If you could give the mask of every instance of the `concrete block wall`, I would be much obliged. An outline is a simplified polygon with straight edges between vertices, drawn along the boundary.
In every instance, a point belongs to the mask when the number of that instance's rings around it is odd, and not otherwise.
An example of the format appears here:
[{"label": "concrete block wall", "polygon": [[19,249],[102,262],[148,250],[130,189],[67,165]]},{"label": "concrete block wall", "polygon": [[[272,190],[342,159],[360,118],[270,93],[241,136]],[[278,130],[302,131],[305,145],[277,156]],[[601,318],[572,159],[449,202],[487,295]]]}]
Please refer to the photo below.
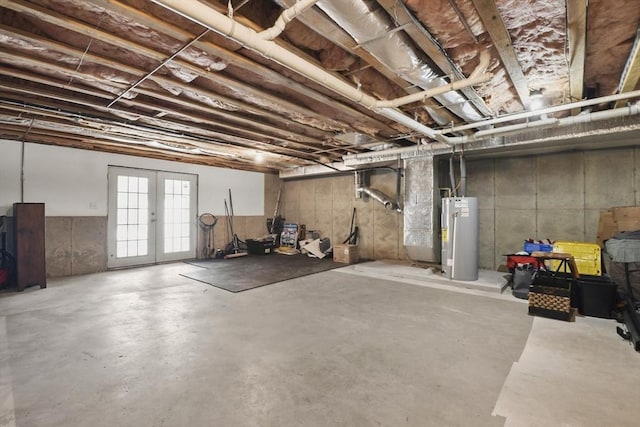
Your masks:
[{"label": "concrete block wall", "polygon": [[634,206],[638,204],[640,192],[640,148],[631,148],[577,152],[516,158],[507,158],[467,161],[468,187],[467,195],[479,198],[480,218],[480,268],[495,269],[505,262],[504,254],[520,250],[526,238],[595,242],[600,211],[614,206]]}]

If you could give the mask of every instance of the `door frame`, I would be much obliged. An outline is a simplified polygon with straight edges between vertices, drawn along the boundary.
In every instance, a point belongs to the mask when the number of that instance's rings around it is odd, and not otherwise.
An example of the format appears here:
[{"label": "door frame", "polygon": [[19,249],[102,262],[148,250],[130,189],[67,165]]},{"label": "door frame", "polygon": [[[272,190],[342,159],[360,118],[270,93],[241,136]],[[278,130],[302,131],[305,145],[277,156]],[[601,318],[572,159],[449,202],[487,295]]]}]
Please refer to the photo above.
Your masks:
[{"label": "door frame", "polygon": [[[197,229],[198,185],[198,175],[192,174],[173,172],[157,171],[157,176],[156,185],[157,189],[156,242],[156,263],[175,261],[184,259],[195,258],[197,255]],[[164,196],[166,192],[164,186],[167,179],[189,181],[191,189],[189,203],[189,230],[190,248],[186,251],[174,252],[166,253],[164,249],[164,229],[165,210],[162,205],[165,201]]]},{"label": "door frame", "polygon": [[[194,174],[109,165],[108,169],[107,250],[107,269],[139,266],[174,261],[196,257],[197,249],[198,175]],[[118,175],[145,177],[149,179],[148,190],[148,198],[149,202],[147,222],[148,228],[148,254],[144,256],[125,257],[121,258],[116,258],[117,241],[116,237],[117,217],[117,179]],[[165,179],[189,180],[192,190],[190,194],[189,231],[190,247],[188,251],[164,254],[164,237],[164,187]]]}]

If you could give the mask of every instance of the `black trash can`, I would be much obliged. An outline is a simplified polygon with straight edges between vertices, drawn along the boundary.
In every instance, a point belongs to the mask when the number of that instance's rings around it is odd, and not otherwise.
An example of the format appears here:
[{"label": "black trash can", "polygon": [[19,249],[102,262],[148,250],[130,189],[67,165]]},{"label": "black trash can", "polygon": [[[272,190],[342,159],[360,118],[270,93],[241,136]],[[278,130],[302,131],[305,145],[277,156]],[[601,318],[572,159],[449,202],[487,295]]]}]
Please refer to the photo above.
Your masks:
[{"label": "black trash can", "polygon": [[581,275],[577,281],[579,302],[578,307],[579,313],[587,316],[603,318],[613,318],[617,300],[617,287],[608,275],[596,276]]}]

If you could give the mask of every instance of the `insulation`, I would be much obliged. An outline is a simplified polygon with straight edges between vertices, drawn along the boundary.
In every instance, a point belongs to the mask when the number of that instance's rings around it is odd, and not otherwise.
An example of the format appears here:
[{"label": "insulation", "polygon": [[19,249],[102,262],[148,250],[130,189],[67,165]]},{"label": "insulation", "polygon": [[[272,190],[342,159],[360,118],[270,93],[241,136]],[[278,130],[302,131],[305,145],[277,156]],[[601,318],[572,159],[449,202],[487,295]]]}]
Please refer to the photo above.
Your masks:
[{"label": "insulation", "polygon": [[640,2],[624,0],[589,0],[587,23],[587,57],[585,71],[585,87],[594,88],[601,96],[615,93],[635,38],[640,21]]},{"label": "insulation", "polygon": [[[474,87],[480,97],[476,99],[467,91],[440,96],[437,102],[408,104],[400,108],[407,121],[364,106],[272,60],[267,53],[255,52],[226,37],[211,31],[159,69],[159,65],[206,29],[200,25],[149,0],[6,0],[0,7],[0,70],[5,116],[15,108],[15,117],[39,117],[39,125],[61,133],[47,141],[66,143],[64,136],[75,125],[75,134],[83,134],[83,125],[91,129],[86,138],[97,137],[96,129],[85,123],[60,119],[81,109],[105,120],[130,120],[139,138],[147,131],[140,123],[154,124],[148,139],[158,139],[163,129],[171,141],[171,131],[202,128],[209,138],[250,147],[274,150],[292,164],[338,161],[345,152],[369,152],[365,146],[346,146],[334,136],[355,131],[401,147],[433,142],[424,136],[433,134],[406,121],[433,126],[433,115],[443,127],[458,124],[455,114],[467,123],[482,120],[482,100],[497,115],[520,112],[524,109],[498,53],[502,46],[495,46],[472,0],[406,0],[402,1],[362,0],[345,8],[346,0],[322,0],[289,24],[275,42],[347,82],[368,96],[387,101],[471,73],[478,65],[481,51],[491,54],[488,71],[494,74],[491,81]],[[549,105],[568,103],[570,79],[567,54],[567,3],[563,0],[496,0],[497,9],[511,40],[527,88],[542,89]],[[604,95],[616,92],[640,23],[640,2],[589,0],[584,84]],[[234,21],[260,32],[273,24],[283,10],[279,5],[291,6],[296,0],[263,1],[235,2]],[[431,36],[446,55],[434,55],[407,29],[394,28],[393,9],[406,7],[428,33],[422,42]],[[202,0],[224,16],[230,3],[226,0]],[[111,109],[107,104],[141,79],[149,77]],[[251,157],[236,146],[233,150],[243,167],[258,168],[247,163]],[[24,135],[29,123],[17,121],[10,126],[25,128],[11,134]],[[477,126],[449,134],[456,137],[477,131]],[[164,144],[164,148],[188,147],[181,142]],[[476,112],[464,95],[469,95],[479,108]],[[11,107],[26,101],[35,107]],[[609,109],[609,104],[601,103],[592,109]],[[38,102],[48,114],[39,116]],[[206,153],[201,146],[189,154]],[[440,67],[456,71],[450,77]],[[570,115],[569,110],[554,115]],[[499,126],[514,125],[514,120]]]}]

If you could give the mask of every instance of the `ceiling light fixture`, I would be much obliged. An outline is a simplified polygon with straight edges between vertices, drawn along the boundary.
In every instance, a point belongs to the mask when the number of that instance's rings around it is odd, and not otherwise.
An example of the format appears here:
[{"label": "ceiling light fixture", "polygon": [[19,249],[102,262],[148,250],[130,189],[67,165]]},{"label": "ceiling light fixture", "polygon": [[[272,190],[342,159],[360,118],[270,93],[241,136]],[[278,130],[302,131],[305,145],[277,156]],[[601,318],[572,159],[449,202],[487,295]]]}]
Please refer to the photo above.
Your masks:
[{"label": "ceiling light fixture", "polygon": [[530,89],[529,96],[529,111],[535,111],[541,109],[545,106],[545,99],[543,94],[544,88],[540,88],[536,89]]}]

